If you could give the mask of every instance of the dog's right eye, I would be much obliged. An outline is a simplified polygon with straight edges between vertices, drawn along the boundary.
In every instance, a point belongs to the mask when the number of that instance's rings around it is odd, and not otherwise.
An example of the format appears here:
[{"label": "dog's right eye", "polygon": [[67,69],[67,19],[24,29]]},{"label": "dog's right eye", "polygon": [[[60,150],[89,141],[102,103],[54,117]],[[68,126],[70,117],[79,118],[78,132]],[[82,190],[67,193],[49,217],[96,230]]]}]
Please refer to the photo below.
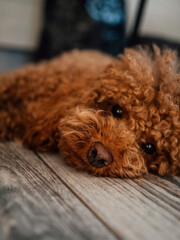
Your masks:
[{"label": "dog's right eye", "polygon": [[142,143],[142,147],[145,153],[151,155],[156,152],[156,148],[154,144],[150,143]]},{"label": "dog's right eye", "polygon": [[117,104],[113,106],[111,111],[114,117],[117,118],[122,118],[123,114],[123,109]]}]

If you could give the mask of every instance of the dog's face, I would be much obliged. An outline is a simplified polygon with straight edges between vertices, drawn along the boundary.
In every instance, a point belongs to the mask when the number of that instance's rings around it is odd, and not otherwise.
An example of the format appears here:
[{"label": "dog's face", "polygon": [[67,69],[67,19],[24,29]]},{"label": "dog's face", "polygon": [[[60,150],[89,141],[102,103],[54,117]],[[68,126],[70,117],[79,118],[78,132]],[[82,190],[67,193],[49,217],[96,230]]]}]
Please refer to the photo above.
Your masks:
[{"label": "dog's face", "polygon": [[[142,50],[140,52],[132,50],[127,51],[120,61],[108,67],[99,79],[97,86],[84,96],[84,101],[82,105],[75,109],[71,109],[69,116],[61,121],[59,126],[62,136],[60,143],[60,148],[62,147],[62,153],[70,164],[76,167],[87,171],[99,176],[105,176],[136,177],[146,173],[149,169],[162,175],[169,173],[178,173],[180,165],[180,148],[179,144],[180,140],[179,97],[177,89],[179,86],[178,76],[166,68],[173,62],[167,62],[167,60],[173,59],[172,53],[166,52],[164,58],[159,55],[158,49],[156,49],[156,57],[152,60],[146,52]],[[171,85],[168,83],[170,77],[172,80]],[[176,92],[176,96],[174,98],[174,92]],[[168,78],[165,82],[164,78]]]}]

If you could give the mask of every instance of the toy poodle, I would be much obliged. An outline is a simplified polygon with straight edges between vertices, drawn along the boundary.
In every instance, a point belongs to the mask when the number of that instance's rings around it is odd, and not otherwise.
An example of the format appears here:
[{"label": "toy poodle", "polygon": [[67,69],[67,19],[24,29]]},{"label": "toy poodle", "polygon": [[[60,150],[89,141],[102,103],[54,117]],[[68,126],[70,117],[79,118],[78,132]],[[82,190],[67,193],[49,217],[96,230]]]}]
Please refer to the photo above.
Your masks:
[{"label": "toy poodle", "polygon": [[99,52],[90,50],[75,50],[61,55],[50,61],[45,61],[38,64],[27,66],[15,72],[0,75],[0,140],[21,140],[26,147],[39,151],[46,151],[59,150],[68,164],[97,176],[106,176],[126,178],[132,178],[141,176],[146,173],[152,172],[162,176],[169,174],[180,175],[180,75],[178,59],[175,52],[171,50],[161,51],[157,46],[153,46],[153,52],[146,48],[139,47],[135,49],[125,49],[124,54],[115,58]]}]

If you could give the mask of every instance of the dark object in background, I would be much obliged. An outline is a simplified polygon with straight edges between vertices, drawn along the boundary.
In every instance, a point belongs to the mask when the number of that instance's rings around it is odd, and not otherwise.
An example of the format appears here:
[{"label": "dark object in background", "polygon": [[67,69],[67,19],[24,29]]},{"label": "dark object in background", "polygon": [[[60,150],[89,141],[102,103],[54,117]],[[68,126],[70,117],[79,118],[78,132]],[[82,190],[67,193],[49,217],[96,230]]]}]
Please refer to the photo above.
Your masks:
[{"label": "dark object in background", "polygon": [[125,5],[124,0],[46,0],[44,22],[44,28],[43,30],[39,48],[35,56],[36,60],[44,59],[48,59],[62,52],[73,48],[77,48],[81,49],[85,48],[96,49],[115,55],[122,51],[125,46]]}]

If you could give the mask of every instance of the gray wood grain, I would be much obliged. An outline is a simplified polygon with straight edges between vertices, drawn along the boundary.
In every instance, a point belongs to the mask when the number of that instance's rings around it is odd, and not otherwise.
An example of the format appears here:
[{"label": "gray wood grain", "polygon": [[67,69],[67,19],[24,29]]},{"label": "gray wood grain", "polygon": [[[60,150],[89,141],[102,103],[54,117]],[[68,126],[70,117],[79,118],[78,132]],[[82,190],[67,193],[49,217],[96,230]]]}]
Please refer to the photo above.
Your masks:
[{"label": "gray wood grain", "polygon": [[118,236],[129,240],[142,239],[153,240],[151,239],[162,240],[176,240],[180,239],[180,197],[179,178],[177,177],[162,178],[152,175],[147,175],[144,179],[126,180],[107,178],[99,178],[90,176],[85,173],[79,172],[72,168],[67,166],[66,165],[59,155],[54,155],[40,154],[40,156],[56,173],[66,184],[86,205],[92,211]]},{"label": "gray wood grain", "polygon": [[[0,240],[35,240],[78,239],[117,239],[96,217],[60,180],[34,153],[23,148],[19,144],[11,143],[0,143]],[[71,177],[68,172],[69,177]]]}]

